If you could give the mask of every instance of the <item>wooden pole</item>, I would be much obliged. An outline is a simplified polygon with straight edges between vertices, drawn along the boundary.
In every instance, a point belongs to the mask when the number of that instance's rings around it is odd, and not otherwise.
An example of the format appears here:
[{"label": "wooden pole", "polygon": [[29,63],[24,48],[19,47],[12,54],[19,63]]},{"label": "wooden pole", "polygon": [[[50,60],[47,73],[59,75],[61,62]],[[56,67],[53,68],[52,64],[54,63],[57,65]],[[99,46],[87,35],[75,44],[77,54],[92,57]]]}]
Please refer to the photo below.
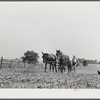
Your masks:
[{"label": "wooden pole", "polygon": [[9,65],[9,67],[10,69],[13,63],[13,59],[12,59]]},{"label": "wooden pole", "polygon": [[20,64],[20,60],[18,58],[18,68]]},{"label": "wooden pole", "polygon": [[25,67],[25,61],[24,63],[24,69]]},{"label": "wooden pole", "polygon": [[3,58],[2,56],[1,58],[1,64],[0,68],[2,68]]}]

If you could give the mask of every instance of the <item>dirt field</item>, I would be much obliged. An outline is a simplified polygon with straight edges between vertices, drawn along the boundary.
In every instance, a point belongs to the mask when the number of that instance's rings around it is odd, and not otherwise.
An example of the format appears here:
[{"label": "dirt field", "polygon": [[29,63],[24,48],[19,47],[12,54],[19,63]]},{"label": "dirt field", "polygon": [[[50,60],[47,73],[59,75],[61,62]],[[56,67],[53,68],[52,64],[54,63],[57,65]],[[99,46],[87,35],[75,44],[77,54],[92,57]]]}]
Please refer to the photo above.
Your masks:
[{"label": "dirt field", "polygon": [[86,89],[93,88],[99,89],[100,87],[100,74],[99,76],[97,72],[98,68],[100,71],[100,66],[96,65],[89,65],[84,68],[84,67],[80,65],[80,66],[76,68],[76,73],[72,72],[68,74],[67,69],[63,74],[59,72],[58,73],[54,72],[50,72],[49,70],[49,66],[48,66],[46,74],[44,71],[44,65],[40,63],[40,64],[32,66],[27,65],[25,69],[23,65],[24,64],[20,64],[18,68],[17,64],[18,63],[14,64],[12,64],[14,65],[10,68],[7,67],[7,65],[3,65],[3,68],[0,69],[0,88],[40,88],[38,89],[42,88],[57,89],[65,88],[65,89],[69,88],[74,89]]}]

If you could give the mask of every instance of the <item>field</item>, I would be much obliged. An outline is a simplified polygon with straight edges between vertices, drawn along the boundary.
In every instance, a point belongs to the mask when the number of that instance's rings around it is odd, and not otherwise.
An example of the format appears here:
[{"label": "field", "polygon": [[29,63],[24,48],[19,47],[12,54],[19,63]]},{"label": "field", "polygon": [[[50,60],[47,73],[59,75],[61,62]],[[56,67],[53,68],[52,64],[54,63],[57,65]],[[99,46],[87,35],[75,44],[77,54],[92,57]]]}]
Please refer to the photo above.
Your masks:
[{"label": "field", "polygon": [[42,89],[46,88],[53,89],[85,89],[99,89],[100,87],[100,77],[97,72],[97,70],[100,70],[100,65],[89,65],[85,67],[81,65],[76,68],[76,73],[72,72],[68,74],[67,69],[63,74],[59,72],[58,73],[54,72],[50,72],[49,70],[49,66],[47,67],[47,71],[45,74],[44,69],[44,65],[41,63],[40,63],[36,65],[31,65],[31,66],[27,64],[25,68],[22,63],[18,65],[17,66],[17,62],[10,67],[12,68],[7,67],[7,64],[3,64],[3,66],[0,70],[0,88],[36,88]]}]

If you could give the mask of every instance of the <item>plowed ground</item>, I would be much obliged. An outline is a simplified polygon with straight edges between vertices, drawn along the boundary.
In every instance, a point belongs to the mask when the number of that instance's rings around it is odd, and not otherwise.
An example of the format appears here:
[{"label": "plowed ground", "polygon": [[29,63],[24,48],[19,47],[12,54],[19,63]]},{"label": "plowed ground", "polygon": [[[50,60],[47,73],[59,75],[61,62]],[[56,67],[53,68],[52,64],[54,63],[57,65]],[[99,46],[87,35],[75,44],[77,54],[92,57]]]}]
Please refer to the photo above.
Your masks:
[{"label": "plowed ground", "polygon": [[74,72],[68,73],[67,70],[63,74],[59,72],[58,73],[54,72],[50,72],[49,69],[49,65],[48,65],[46,74],[44,71],[44,65],[42,64],[34,65],[31,66],[27,65],[24,69],[23,64],[20,64],[20,66],[14,65],[10,68],[6,67],[1,68],[0,71],[0,88],[36,88],[42,89],[46,88],[53,89],[62,89],[60,88],[67,89],[99,89],[100,87],[100,74],[99,76],[97,72],[98,68],[100,71],[100,66],[94,65],[89,65],[84,68],[84,66],[77,66],[75,74]]}]

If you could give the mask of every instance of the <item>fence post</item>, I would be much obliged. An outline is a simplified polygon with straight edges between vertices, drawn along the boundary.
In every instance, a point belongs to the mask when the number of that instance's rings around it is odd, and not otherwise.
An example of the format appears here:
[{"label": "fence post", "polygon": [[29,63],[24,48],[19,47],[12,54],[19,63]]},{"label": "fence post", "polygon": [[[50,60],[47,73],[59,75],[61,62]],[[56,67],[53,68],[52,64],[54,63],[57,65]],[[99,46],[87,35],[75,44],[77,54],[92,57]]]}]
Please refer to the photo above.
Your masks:
[{"label": "fence post", "polygon": [[24,62],[24,68],[26,68],[26,62]]},{"label": "fence post", "polygon": [[13,58],[10,62],[9,66],[8,66],[10,69],[13,63]]},{"label": "fence post", "polygon": [[20,64],[20,59],[18,59],[18,68]]},{"label": "fence post", "polygon": [[1,58],[1,63],[0,68],[2,68],[3,58],[2,56]]}]

